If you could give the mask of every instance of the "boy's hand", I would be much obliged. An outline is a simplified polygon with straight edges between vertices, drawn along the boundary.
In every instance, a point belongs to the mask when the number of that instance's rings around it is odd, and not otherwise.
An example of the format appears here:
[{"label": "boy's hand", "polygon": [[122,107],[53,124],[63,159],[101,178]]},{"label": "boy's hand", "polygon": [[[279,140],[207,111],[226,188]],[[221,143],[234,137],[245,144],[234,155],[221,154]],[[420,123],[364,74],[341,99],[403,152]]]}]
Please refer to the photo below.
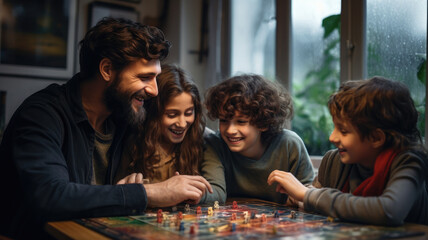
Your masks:
[{"label": "boy's hand", "polygon": [[290,196],[295,200],[299,201],[303,201],[304,196],[308,188],[303,185],[299,180],[295,178],[295,176],[289,172],[286,172],[278,170],[274,170],[269,176],[267,182],[270,186],[271,185],[276,182],[278,184],[275,191],[286,194]]}]

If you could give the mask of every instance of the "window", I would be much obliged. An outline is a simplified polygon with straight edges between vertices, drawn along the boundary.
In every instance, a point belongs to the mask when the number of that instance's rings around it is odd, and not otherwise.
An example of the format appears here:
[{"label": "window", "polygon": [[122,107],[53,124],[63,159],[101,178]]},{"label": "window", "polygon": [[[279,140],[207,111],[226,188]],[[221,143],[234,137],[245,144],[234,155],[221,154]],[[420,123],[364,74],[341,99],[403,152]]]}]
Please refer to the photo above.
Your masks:
[{"label": "window", "polygon": [[[377,0],[350,1],[342,0],[289,0],[273,1],[253,0],[249,3],[245,0],[231,0],[231,73],[248,72],[261,74],[272,80],[284,68],[288,72],[280,75],[288,76],[289,80],[285,83],[293,95],[295,110],[292,128],[304,141],[310,155],[322,155],[328,150],[335,147],[328,141],[333,126],[327,106],[328,96],[338,89],[340,83],[349,80],[364,79],[379,75],[402,82],[408,86],[420,114],[419,128],[425,136],[426,67],[427,23],[427,0],[410,0],[406,1],[396,0],[387,1]],[[280,43],[275,43],[275,35],[291,37],[292,43],[282,51]],[[275,63],[275,56],[292,56],[289,60],[280,57],[280,63]],[[275,64],[282,68],[274,69]],[[292,16],[289,23],[287,16]]]},{"label": "window", "polygon": [[231,0],[231,72],[233,76],[240,73],[253,73],[263,75],[269,79],[274,79],[275,73],[275,33],[276,29],[275,12],[275,0]]},{"label": "window", "polygon": [[310,155],[322,155],[328,150],[334,147],[328,139],[333,127],[330,115],[327,106],[328,97],[336,90],[340,82],[340,38],[339,34],[340,24],[340,9],[341,5],[340,0],[318,1],[320,0],[294,0],[292,3],[292,49],[293,53],[292,58],[292,81],[291,81],[295,112],[293,121],[292,128],[304,141]]},{"label": "window", "polygon": [[411,93],[420,115],[418,126],[424,136],[425,133],[425,77],[424,73],[426,64],[427,8],[427,1],[423,0],[391,1],[368,0],[367,3],[367,67],[368,77],[378,75],[402,82],[407,85]]}]

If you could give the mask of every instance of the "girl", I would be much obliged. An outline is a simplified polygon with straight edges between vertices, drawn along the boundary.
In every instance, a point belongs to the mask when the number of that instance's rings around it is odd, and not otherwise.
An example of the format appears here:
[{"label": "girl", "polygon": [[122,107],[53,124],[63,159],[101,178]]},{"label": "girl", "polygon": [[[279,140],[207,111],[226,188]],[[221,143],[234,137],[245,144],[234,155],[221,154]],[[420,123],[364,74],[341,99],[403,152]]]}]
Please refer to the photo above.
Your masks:
[{"label": "girl", "polygon": [[123,158],[118,179],[128,175],[117,183],[119,184],[137,182],[142,182],[143,177],[151,183],[161,182],[179,173],[187,175],[197,175],[199,163],[203,155],[203,135],[205,123],[203,118],[200,97],[197,87],[189,76],[180,68],[174,65],[165,65],[157,78],[158,88],[159,93],[158,97],[151,99],[144,105],[149,114],[144,122],[143,127],[139,132],[130,139],[130,147]]},{"label": "girl", "polygon": [[407,88],[404,84],[378,77],[367,80],[346,82],[338,91],[330,97],[328,105],[335,127],[330,137],[330,141],[336,145],[337,149],[329,152],[323,158],[317,179],[314,183],[315,188],[308,188],[299,183],[290,173],[277,170],[272,172],[267,180],[269,184],[278,183],[277,190],[288,194],[297,201],[303,201],[304,210],[318,212],[335,218],[364,223],[384,225],[397,225],[408,222],[428,224],[427,169],[427,154],[422,144],[421,137],[417,127],[418,114]]},{"label": "girl", "polygon": [[303,183],[311,183],[314,177],[313,167],[303,142],[297,134],[283,128],[286,122],[291,119],[293,110],[291,98],[287,91],[278,84],[265,79],[258,75],[241,75],[226,80],[210,88],[206,94],[205,102],[208,112],[208,116],[212,119],[219,119],[219,132],[206,137],[207,147],[202,164],[201,173],[210,183],[215,193],[205,195],[201,201],[210,202],[217,200],[221,202],[225,201],[226,197],[252,197],[280,203],[287,203],[287,195],[275,192],[275,188],[267,185],[266,181],[269,173],[275,169],[280,169],[291,172]]}]

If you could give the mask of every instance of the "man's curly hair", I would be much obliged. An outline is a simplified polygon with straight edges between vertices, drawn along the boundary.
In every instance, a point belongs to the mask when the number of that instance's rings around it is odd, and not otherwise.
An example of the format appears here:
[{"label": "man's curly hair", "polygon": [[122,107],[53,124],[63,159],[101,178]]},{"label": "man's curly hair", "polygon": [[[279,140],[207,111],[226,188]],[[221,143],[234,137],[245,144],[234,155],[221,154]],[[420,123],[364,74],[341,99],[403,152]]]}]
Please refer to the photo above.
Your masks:
[{"label": "man's curly hair", "polygon": [[163,32],[159,29],[155,27],[141,24],[127,19],[117,18],[105,17],[86,33],[85,37],[79,42],[80,48],[79,58],[80,60],[80,73],[83,79],[91,78],[97,74],[100,61],[105,58],[109,59],[112,63],[115,71],[120,72],[131,63],[143,58],[147,60],[157,59],[161,61],[165,59],[168,55],[171,43],[166,40]]},{"label": "man's curly hair", "polygon": [[284,127],[287,121],[291,120],[293,113],[292,99],[287,90],[278,83],[266,79],[259,75],[251,74],[245,74],[230,78],[208,89],[205,95],[205,105],[208,112],[207,115],[212,120],[218,119],[221,116],[231,120],[236,111],[250,118],[250,124],[260,129],[268,129],[261,134],[263,144],[268,144],[276,134],[278,134]]}]

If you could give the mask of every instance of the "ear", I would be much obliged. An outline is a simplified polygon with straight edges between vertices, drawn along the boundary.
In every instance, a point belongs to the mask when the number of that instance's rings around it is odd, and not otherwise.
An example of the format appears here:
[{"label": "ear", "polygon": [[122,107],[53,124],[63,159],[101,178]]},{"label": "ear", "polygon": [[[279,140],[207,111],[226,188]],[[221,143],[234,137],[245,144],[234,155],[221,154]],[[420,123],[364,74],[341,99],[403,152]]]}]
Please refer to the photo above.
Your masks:
[{"label": "ear", "polygon": [[375,130],[374,130],[371,136],[372,145],[374,148],[378,148],[383,147],[384,143],[385,143],[386,137],[385,132],[378,128]]},{"label": "ear", "polygon": [[99,69],[101,77],[107,82],[111,81],[113,78],[113,71],[112,64],[110,60],[106,58],[104,58],[100,61],[99,65]]},{"label": "ear", "polygon": [[264,128],[259,128],[259,131],[264,132],[268,130],[268,127]]}]

